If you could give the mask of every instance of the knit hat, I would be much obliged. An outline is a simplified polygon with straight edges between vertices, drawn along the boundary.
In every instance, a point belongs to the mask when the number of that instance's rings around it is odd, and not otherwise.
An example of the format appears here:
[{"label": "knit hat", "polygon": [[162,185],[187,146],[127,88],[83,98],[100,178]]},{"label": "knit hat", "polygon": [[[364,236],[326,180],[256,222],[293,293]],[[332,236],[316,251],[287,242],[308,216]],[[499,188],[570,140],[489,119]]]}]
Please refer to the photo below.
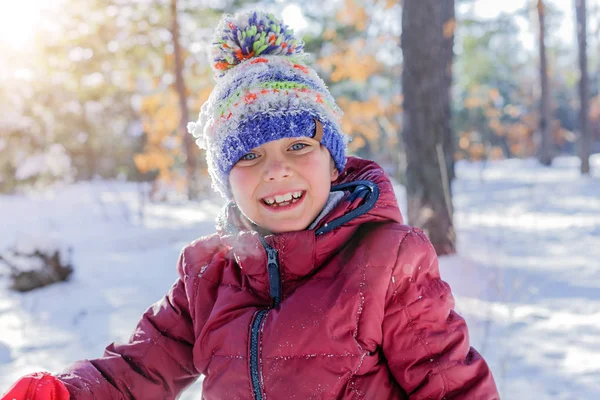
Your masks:
[{"label": "knit hat", "polygon": [[328,148],[337,168],[341,173],[345,164],[345,149],[349,138],[341,131],[340,122],[342,113],[323,81],[310,66],[306,65],[307,56],[303,50],[304,43],[294,37],[293,30],[269,13],[255,11],[223,16],[214,34],[212,46],[212,66],[215,73],[216,85],[208,99],[202,106],[198,121],[188,123],[188,130],[196,139],[198,146],[206,150],[207,163],[214,189],[227,199],[231,198],[228,182],[229,173],[236,162],[252,149],[270,141],[294,137],[313,137],[317,131],[323,132],[320,142]]}]

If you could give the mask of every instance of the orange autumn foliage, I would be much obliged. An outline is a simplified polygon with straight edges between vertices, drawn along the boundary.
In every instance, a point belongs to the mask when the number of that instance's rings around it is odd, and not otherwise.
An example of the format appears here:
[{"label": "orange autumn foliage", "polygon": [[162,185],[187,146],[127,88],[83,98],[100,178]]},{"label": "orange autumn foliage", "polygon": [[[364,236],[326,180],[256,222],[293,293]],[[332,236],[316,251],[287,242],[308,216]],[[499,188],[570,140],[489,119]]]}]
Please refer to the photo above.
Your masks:
[{"label": "orange autumn foliage", "polygon": [[[361,101],[351,100],[346,97],[339,97],[338,104],[344,112],[341,126],[343,131],[353,136],[353,140],[349,145],[351,152],[366,146],[365,140],[368,140],[371,145],[377,147],[376,144],[381,134],[378,120],[386,117],[386,121],[390,121],[389,116],[398,111],[393,103],[386,105],[379,96],[373,96],[365,101]],[[391,126],[394,130],[399,127]]]},{"label": "orange autumn foliage", "polygon": [[154,170],[158,170],[158,179],[170,181],[173,177],[172,168],[177,157],[181,155],[182,149],[181,144],[182,138],[176,134],[179,125],[180,113],[177,95],[173,90],[169,90],[164,93],[158,93],[145,97],[142,101],[141,108],[142,122],[147,141],[144,152],[134,156],[134,163],[140,172],[145,173]]},{"label": "orange autumn foliage", "polygon": [[394,93],[395,89],[391,85],[389,91],[378,92],[369,87],[369,83],[379,77],[379,81],[400,79],[401,69],[398,64],[393,65],[385,64],[379,59],[381,44],[388,46],[399,43],[400,37],[386,28],[378,26],[371,30],[383,14],[398,12],[402,1],[394,0],[344,0],[339,3],[334,22],[325,27],[321,38],[331,44],[324,47],[317,60],[318,71],[331,86],[332,92],[337,92],[336,101],[344,113],[342,121],[342,130],[351,136],[352,140],[349,145],[349,150],[356,152],[362,150],[367,157],[374,152],[389,154],[397,152],[398,135],[401,129],[401,110],[402,96]]},{"label": "orange autumn foliage", "polygon": [[345,0],[344,5],[337,11],[336,15],[336,19],[340,22],[345,25],[353,26],[360,31],[364,31],[368,24],[369,16],[365,8],[360,1],[356,0]]},{"label": "orange autumn foliage", "polygon": [[[138,170],[143,173],[151,171],[158,171],[157,180],[177,188],[186,188],[185,178],[182,172],[177,168],[185,156],[183,150],[183,138],[179,129],[180,112],[178,95],[172,86],[165,90],[145,97],[142,101],[140,111],[144,131],[147,140],[143,153],[134,155],[134,162]],[[207,99],[212,89],[212,84],[201,89],[199,93],[191,99],[190,104],[192,110],[198,110]]]},{"label": "orange autumn foliage", "polygon": [[373,54],[367,54],[367,46],[365,40],[360,39],[345,44],[340,47],[339,51],[319,59],[317,64],[325,71],[330,72],[330,79],[334,82],[338,82],[347,79],[361,83],[366,82],[368,78],[382,71],[382,67]]},{"label": "orange autumn foliage", "polygon": [[[470,88],[467,96],[463,101],[463,106],[474,116],[475,126],[471,127],[472,131],[460,132],[459,137],[459,150],[460,158],[481,159],[497,159],[509,156],[528,157],[535,155],[535,144],[534,137],[538,128],[538,113],[534,111],[527,111],[523,108],[506,102],[498,88],[481,85],[475,85]],[[490,141],[490,136],[500,137],[504,143],[504,148],[492,145]],[[476,122],[479,116],[485,117],[485,125],[480,125]],[[504,154],[507,147],[509,154]]]},{"label": "orange autumn foliage", "polygon": [[454,35],[454,34],[456,27],[456,19],[453,18],[445,22],[443,28],[443,33],[445,38],[449,38]]}]

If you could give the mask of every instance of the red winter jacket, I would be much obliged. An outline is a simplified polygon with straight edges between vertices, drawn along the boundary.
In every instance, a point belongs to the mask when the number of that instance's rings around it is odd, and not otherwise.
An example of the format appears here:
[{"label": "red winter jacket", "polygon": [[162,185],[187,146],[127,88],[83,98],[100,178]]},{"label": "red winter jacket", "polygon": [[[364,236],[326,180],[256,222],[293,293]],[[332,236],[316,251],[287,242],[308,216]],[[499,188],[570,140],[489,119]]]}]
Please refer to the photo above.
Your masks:
[{"label": "red winter jacket", "polygon": [[145,313],[128,344],[109,346],[103,358],[80,362],[58,377],[67,387],[73,399],[173,399],[201,374],[205,375],[203,390],[203,399],[479,399],[490,400],[499,398],[490,370],[479,354],[470,347],[465,321],[452,310],[454,303],[449,286],[440,279],[436,255],[428,239],[420,230],[403,225],[391,184],[382,169],[373,162],[349,157],[347,167],[332,190],[343,190],[347,195],[314,229],[264,236],[255,231],[243,229],[238,214],[232,211],[218,233],[195,241],[182,251],[178,264],[179,277],[168,294]]}]

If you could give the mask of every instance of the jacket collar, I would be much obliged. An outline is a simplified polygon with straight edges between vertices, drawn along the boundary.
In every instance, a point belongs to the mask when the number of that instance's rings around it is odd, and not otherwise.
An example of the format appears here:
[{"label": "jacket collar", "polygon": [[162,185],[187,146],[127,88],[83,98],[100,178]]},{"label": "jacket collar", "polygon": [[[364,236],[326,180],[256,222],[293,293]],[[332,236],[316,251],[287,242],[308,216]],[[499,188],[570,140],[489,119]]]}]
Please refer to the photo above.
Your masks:
[{"label": "jacket collar", "polygon": [[402,223],[402,219],[390,181],[383,169],[374,162],[354,157],[348,157],[346,167],[332,186],[332,191],[345,191],[345,196],[332,211],[320,220],[313,229],[273,234],[265,234],[243,216],[235,204],[230,203],[223,210],[217,221],[217,229],[222,241],[232,251],[236,261],[244,273],[260,281],[268,282],[267,269],[267,253],[259,235],[263,235],[265,241],[277,251],[283,281],[295,280],[311,274],[347,243],[361,224],[368,222],[381,222],[390,221]]}]

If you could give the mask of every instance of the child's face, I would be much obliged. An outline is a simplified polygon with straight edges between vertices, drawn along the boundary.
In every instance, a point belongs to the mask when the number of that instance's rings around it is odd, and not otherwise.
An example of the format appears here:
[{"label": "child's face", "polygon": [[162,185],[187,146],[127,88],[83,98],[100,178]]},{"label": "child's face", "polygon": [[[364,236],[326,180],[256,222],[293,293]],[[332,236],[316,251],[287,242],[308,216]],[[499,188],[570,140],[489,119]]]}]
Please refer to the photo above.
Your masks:
[{"label": "child's face", "polygon": [[299,138],[285,138],[265,143],[243,156],[233,167],[229,176],[229,181],[234,200],[242,213],[258,226],[272,233],[276,233],[303,230],[314,220],[326,203],[330,190],[331,182],[338,178],[338,172],[327,148],[312,138],[301,137]]}]

